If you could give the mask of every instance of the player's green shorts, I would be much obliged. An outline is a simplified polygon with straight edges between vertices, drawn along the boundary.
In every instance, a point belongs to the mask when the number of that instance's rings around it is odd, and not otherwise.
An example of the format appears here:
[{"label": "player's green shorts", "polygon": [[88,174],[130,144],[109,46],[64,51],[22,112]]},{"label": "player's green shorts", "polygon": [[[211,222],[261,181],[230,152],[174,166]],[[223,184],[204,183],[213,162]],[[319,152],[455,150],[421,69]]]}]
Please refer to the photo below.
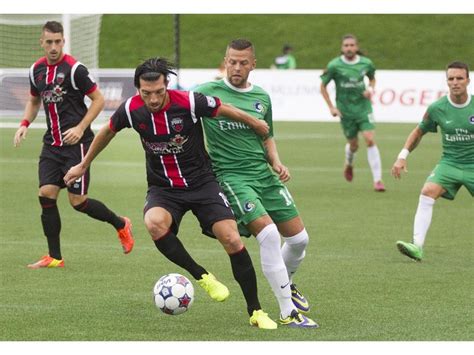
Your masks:
[{"label": "player's green shorts", "polygon": [[474,198],[474,166],[469,167],[451,164],[441,161],[436,166],[427,179],[426,182],[431,182],[441,186],[447,191],[441,196],[452,201],[454,199],[459,189],[464,185]]},{"label": "player's green shorts", "polygon": [[[219,178],[220,183],[233,210],[238,223],[244,225],[246,225],[260,217],[268,214],[275,223],[285,222],[294,218],[299,215],[293,199],[285,185],[273,174],[265,178],[251,181],[242,181],[237,179]],[[248,233],[240,233],[243,235],[248,235]],[[242,228],[238,228],[243,232]]]},{"label": "player's green shorts", "polygon": [[347,116],[343,114],[343,118],[341,118],[340,123],[342,127],[344,135],[347,139],[351,139],[357,137],[359,131],[363,131],[374,130],[375,126],[372,111],[367,113],[363,113],[358,116]]}]

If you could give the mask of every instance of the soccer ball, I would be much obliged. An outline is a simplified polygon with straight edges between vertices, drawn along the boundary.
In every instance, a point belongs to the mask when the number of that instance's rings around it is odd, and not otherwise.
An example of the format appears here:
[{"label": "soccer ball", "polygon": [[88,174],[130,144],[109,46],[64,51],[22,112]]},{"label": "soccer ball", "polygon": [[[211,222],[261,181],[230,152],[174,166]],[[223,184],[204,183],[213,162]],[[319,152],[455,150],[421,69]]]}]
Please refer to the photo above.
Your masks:
[{"label": "soccer ball", "polygon": [[175,273],[171,273],[163,276],[158,280],[154,286],[153,291],[154,300],[156,307],[166,314],[173,315],[178,315],[187,311],[193,303],[194,297],[194,289],[192,283],[183,275]]}]

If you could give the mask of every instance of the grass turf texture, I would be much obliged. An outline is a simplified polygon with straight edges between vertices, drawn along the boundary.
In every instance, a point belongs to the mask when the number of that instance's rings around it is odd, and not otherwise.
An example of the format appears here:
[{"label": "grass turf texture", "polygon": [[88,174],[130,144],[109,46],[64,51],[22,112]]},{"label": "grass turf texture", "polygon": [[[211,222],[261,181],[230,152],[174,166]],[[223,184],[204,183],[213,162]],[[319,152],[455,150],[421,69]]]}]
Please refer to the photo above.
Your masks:
[{"label": "grass turf texture", "polygon": [[[146,190],[143,152],[136,133],[129,131],[120,133],[93,164],[89,196],[104,201],[114,211],[132,218],[137,243],[131,255],[123,255],[113,228],[74,211],[69,205],[64,191],[60,194],[59,205],[62,221],[62,249],[66,264],[65,269],[43,270],[28,270],[25,265],[36,260],[47,251],[40,222],[40,209],[37,198],[37,159],[41,145],[42,130],[30,130],[28,138],[18,150],[12,147],[13,129],[0,129],[1,256],[2,264],[0,284],[0,340],[228,340],[232,341],[299,340],[303,341],[344,340],[474,340],[472,301],[473,284],[472,245],[472,198],[463,187],[454,202],[440,200],[435,205],[433,222],[427,238],[424,262],[416,263],[401,255],[394,245],[398,239],[409,241],[420,188],[440,156],[440,137],[434,134],[425,136],[420,146],[409,158],[409,173],[399,182],[389,177],[389,170],[413,124],[378,124],[376,137],[381,150],[387,193],[373,193],[370,172],[366,159],[366,149],[362,146],[357,156],[354,181],[347,184],[342,175],[344,141],[338,123],[277,123],[274,127],[282,161],[290,167],[293,177],[288,187],[296,201],[311,239],[305,260],[294,280],[313,305],[310,316],[322,325],[318,330],[297,330],[280,327],[275,331],[263,331],[250,327],[239,287],[233,279],[228,258],[219,243],[202,235],[192,213],[184,218],[179,236],[195,258],[229,287],[232,296],[223,303],[213,302],[195,282],[195,302],[188,312],[179,316],[164,315],[153,305],[152,286],[161,275],[172,272],[187,273],[170,263],[156,250],[142,223],[142,209]],[[257,273],[261,303],[274,320],[278,317],[278,306],[261,271],[256,240],[244,239],[245,243],[253,259]]]}]

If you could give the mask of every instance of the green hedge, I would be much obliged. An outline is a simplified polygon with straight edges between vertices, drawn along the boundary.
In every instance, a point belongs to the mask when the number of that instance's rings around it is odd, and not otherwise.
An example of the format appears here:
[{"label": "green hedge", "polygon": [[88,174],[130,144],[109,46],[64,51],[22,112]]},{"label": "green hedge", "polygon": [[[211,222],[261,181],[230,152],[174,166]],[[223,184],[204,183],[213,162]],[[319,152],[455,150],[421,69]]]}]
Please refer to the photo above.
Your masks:
[{"label": "green hedge", "polygon": [[[360,46],[374,61],[378,69],[414,69],[437,70],[442,69],[450,61],[456,59],[466,61],[473,66],[474,51],[472,29],[474,15],[258,15],[201,15],[186,14],[180,15],[181,31],[181,68],[213,68],[218,66],[223,56],[227,43],[234,38],[247,38],[254,42],[257,51],[258,67],[268,68],[284,43],[290,43],[294,46],[299,68],[310,69],[323,68],[329,60],[339,53],[341,36],[349,32],[359,36]],[[104,15],[101,33],[100,52],[100,66],[104,68],[134,68],[141,60],[158,55],[174,59],[174,48],[173,15]]]}]

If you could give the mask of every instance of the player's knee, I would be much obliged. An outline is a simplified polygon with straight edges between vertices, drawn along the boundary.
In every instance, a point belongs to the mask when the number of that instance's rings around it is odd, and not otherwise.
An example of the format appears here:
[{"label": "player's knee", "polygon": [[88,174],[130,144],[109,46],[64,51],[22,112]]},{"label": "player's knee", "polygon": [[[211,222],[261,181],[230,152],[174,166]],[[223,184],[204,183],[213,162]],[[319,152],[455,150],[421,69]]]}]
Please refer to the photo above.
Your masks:
[{"label": "player's knee", "polygon": [[285,241],[290,247],[299,249],[304,250],[305,250],[309,242],[309,236],[305,228],[303,228],[303,230],[295,235],[294,236],[285,238]]},{"label": "player's knee", "polygon": [[169,230],[169,225],[166,223],[166,219],[160,216],[155,216],[153,217],[145,217],[144,222],[147,229],[150,235],[153,240],[157,240],[166,235]]},{"label": "player's knee", "polygon": [[213,229],[216,236],[219,241],[225,249],[227,253],[231,254],[240,251],[244,245],[241,239],[236,225],[234,221],[230,222],[222,221],[221,224],[224,224],[218,228]]},{"label": "player's knee", "polygon": [[358,142],[351,142],[350,144],[350,148],[351,152],[355,153],[358,149],[359,147]]}]

